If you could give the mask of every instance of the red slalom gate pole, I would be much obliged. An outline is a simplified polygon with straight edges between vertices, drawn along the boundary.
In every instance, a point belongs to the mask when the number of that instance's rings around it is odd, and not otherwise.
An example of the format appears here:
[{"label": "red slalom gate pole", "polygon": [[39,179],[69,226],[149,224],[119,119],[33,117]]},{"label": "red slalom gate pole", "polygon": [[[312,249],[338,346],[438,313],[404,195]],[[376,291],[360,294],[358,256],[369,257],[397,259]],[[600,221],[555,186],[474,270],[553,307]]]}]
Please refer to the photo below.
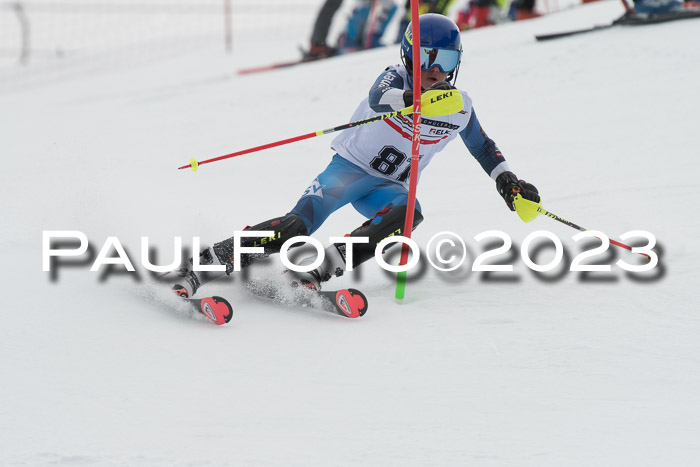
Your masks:
[{"label": "red slalom gate pole", "polygon": [[[412,233],[419,166],[420,154],[421,120],[421,65],[420,52],[421,44],[420,39],[419,6],[419,0],[411,0],[412,48],[413,74],[413,127],[408,200],[403,236],[410,238]],[[398,272],[395,298],[398,303],[402,303],[405,295],[406,272]],[[399,266],[407,264],[410,247],[403,243]]]}]

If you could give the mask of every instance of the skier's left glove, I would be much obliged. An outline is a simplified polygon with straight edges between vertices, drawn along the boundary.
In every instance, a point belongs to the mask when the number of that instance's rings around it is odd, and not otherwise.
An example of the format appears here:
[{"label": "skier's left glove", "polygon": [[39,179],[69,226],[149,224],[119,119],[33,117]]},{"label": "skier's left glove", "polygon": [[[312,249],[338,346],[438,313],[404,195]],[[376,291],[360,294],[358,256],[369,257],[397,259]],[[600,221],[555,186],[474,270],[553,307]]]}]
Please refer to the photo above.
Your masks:
[{"label": "skier's left glove", "polygon": [[513,200],[516,194],[520,194],[525,199],[538,203],[540,200],[539,192],[535,186],[523,180],[519,180],[512,172],[507,171],[500,174],[496,179],[496,186],[499,193],[504,199],[511,211],[515,211]]},{"label": "skier's left glove", "polygon": [[[454,89],[456,88],[446,81],[440,81],[433,84],[429,89],[448,90]],[[413,106],[413,90],[406,90],[403,95],[404,103],[406,107]]]}]

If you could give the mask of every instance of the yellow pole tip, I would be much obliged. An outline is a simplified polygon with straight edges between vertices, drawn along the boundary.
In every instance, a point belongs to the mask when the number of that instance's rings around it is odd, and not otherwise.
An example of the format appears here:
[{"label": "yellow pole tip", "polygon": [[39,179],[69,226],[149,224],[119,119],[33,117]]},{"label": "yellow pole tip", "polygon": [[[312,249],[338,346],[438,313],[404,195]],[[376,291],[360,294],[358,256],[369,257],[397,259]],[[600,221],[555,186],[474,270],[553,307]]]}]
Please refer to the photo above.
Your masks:
[{"label": "yellow pole tip", "polygon": [[198,168],[198,163],[196,159],[192,158],[191,158],[189,162],[190,162],[190,165],[193,172],[196,172]]}]

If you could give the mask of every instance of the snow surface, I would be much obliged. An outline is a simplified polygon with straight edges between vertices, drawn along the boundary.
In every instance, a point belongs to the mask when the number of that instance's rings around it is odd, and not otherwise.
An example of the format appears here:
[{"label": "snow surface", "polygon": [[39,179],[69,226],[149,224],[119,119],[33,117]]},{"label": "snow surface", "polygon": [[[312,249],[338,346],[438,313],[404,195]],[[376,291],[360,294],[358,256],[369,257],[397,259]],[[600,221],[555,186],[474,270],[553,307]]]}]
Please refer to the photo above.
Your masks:
[{"label": "snow surface", "polygon": [[[413,237],[423,248],[432,234],[455,231],[468,243],[472,258],[457,272],[412,274],[404,306],[393,302],[394,278],[372,263],[329,283],[329,287],[357,286],[371,299],[367,316],[353,321],[312,310],[283,308],[243,293],[239,279],[211,283],[202,293],[226,295],[236,308],[231,324],[218,328],[188,313],[153,287],[139,264],[140,236],[148,236],[164,262],[171,260],[173,236],[210,243],[230,236],[234,230],[286,212],[330,158],[327,136],[202,167],[197,173],[175,170],[192,157],[202,159],[345,123],[382,68],[399,60],[396,46],[264,74],[237,76],[236,69],[291,57],[283,27],[265,31],[250,42],[238,31],[232,56],[210,42],[142,60],[114,52],[106,59],[79,56],[4,70],[0,101],[0,243],[5,296],[0,338],[0,465],[189,466],[464,465],[477,466],[691,466],[700,458],[700,326],[698,311],[699,217],[692,205],[698,188],[697,90],[700,62],[697,46],[698,19],[643,27],[620,27],[546,43],[535,43],[533,34],[606,23],[623,12],[619,2],[609,0],[533,20],[463,33],[465,52],[458,84],[470,93],[485,129],[497,142],[516,173],[539,187],[545,208],[586,228],[602,230],[612,237],[640,228],[655,234],[664,254],[651,280],[636,280],[618,269],[583,280],[574,272],[549,281],[539,279],[514,255],[515,272],[490,277],[468,271],[474,255],[484,248],[472,238],[485,230],[501,230],[513,237],[515,251],[530,232],[549,229],[576,255],[575,230],[544,217],[526,225],[506,208],[488,178],[459,141],[450,145],[424,173],[418,191],[426,219]],[[119,237],[141,275],[90,273],[90,262],[58,269],[56,281],[42,269],[42,230],[77,230],[86,233],[96,254],[109,235]],[[349,207],[330,218],[316,236],[321,239],[349,232],[364,220]],[[274,275],[281,266],[274,260],[257,271]],[[635,256],[620,249],[616,257],[632,262]],[[302,29],[309,30],[315,9],[310,9]]]}]

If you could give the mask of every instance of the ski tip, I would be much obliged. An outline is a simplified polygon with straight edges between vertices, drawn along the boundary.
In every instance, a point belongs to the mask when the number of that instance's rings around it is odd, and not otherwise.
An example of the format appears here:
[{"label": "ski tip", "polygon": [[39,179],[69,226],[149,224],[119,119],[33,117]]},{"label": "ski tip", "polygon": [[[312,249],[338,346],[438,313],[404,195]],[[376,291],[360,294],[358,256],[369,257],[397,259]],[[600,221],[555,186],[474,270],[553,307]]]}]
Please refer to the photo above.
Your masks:
[{"label": "ski tip", "polygon": [[200,300],[200,311],[215,324],[220,325],[226,324],[231,320],[233,313],[232,307],[228,301],[222,297],[218,296],[214,296],[212,297],[204,298]]},{"label": "ski tip", "polygon": [[350,318],[356,318],[364,316],[368,308],[368,303],[366,298],[363,293],[356,289],[344,289],[336,292],[336,303],[343,316]]}]

